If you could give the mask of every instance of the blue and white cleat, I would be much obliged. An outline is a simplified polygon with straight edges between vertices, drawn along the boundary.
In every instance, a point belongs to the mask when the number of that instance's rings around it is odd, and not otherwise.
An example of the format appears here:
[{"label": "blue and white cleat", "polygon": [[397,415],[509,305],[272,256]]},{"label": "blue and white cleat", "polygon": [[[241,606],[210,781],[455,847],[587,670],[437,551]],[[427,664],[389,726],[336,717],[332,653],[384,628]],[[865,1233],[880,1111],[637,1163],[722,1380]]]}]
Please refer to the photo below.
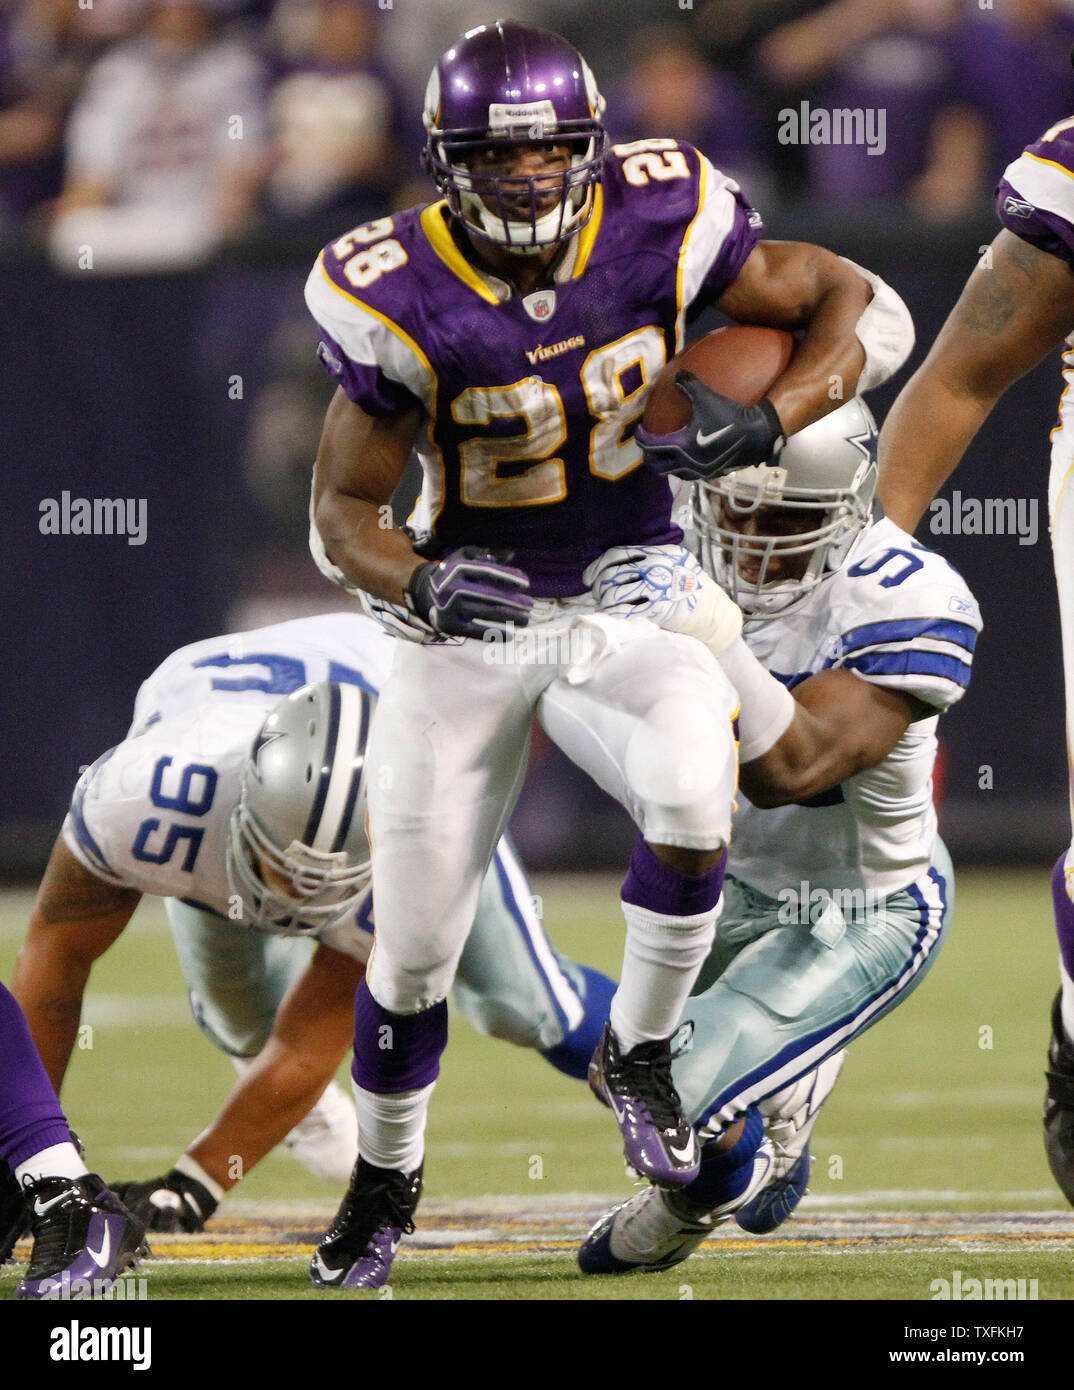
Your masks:
[{"label": "blue and white cleat", "polygon": [[335,1219],[320,1241],[310,1266],[311,1281],[316,1287],[379,1288],[387,1283],[393,1261],[403,1235],[414,1231],[413,1215],[422,1192],[422,1167],[409,1174],[377,1167],[358,1157],[348,1189]]},{"label": "blue and white cleat", "polygon": [[579,1268],[585,1274],[623,1274],[637,1271],[660,1272],[683,1262],[717,1227],[730,1219],[741,1202],[748,1200],[768,1181],[774,1157],[771,1143],[764,1139],[753,1159],[753,1172],[746,1190],[731,1201],[712,1209],[698,1205],[683,1191],[665,1191],[652,1185],[604,1215],[587,1235],[578,1252]]},{"label": "blue and white cleat", "polygon": [[588,1084],[596,1096],[612,1110],[621,1132],[627,1162],[643,1177],[663,1187],[684,1187],[699,1174],[701,1151],[696,1132],[684,1115],[671,1075],[672,1050],[669,1040],[643,1042],[624,1053],[607,1023],[588,1070]]},{"label": "blue and white cleat", "polygon": [[766,1185],[734,1213],[737,1224],[750,1234],[766,1234],[775,1230],[791,1217],[807,1191],[811,1168],[809,1141],[821,1109],[835,1085],[846,1057],[845,1049],[827,1059],[815,1070],[762,1103],[760,1108],[765,1121],[765,1136],[772,1144],[774,1155],[772,1171]]},{"label": "blue and white cleat", "polygon": [[146,1226],[130,1213],[95,1173],[79,1179],[47,1178],[26,1186],[22,1194],[34,1242],[28,1272],[16,1288],[15,1299],[80,1299],[106,1296],[118,1276],[140,1256],[149,1253],[144,1241]]}]

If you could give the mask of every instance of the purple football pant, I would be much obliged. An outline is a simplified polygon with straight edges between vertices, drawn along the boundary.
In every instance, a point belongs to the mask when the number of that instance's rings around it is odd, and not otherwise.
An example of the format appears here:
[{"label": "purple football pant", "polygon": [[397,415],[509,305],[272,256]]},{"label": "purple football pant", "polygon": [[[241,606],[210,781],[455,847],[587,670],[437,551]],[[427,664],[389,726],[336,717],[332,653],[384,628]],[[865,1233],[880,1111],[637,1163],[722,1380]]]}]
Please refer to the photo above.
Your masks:
[{"label": "purple football pant", "polygon": [[0,982],[0,1156],[12,1170],[35,1154],[54,1145],[70,1142],[70,1132],[59,1101],[34,1045],[26,1020],[14,996]]}]

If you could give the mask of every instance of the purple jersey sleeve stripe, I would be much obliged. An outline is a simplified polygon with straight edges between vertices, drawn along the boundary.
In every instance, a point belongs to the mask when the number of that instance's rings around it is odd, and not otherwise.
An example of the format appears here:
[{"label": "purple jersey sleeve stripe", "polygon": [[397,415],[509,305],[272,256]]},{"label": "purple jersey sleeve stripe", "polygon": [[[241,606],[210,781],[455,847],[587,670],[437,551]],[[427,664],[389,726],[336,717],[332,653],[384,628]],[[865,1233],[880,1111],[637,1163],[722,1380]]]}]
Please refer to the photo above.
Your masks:
[{"label": "purple jersey sleeve stripe", "polygon": [[1074,227],[1062,217],[1034,206],[1004,177],[997,185],[995,199],[997,214],[1003,226],[1012,233],[1040,250],[1059,257],[1074,271]]}]

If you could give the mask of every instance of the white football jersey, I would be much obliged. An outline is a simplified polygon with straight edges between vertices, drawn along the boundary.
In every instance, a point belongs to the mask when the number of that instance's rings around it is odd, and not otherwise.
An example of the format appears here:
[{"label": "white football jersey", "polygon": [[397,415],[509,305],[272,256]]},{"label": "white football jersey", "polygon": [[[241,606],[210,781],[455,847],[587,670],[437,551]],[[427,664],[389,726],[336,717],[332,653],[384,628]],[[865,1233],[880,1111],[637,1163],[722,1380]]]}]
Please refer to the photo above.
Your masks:
[{"label": "white football jersey", "polygon": [[887,518],[869,527],[856,543],[843,569],[817,586],[793,611],[765,621],[748,623],[744,635],[750,650],[790,690],[810,675],[832,668],[846,668],[865,681],[914,696],[937,713],[913,722],[885,760],[805,804],[760,810],[740,796],[729,854],[729,873],[774,898],[805,881],[811,890],[858,890],[879,897],[902,889],[928,870],[938,828],[931,795],[938,714],[955,703],[966,690],[977,635],[982,625],[977,603],[960,575],[940,555],[919,544]]},{"label": "white football jersey", "polygon": [[[128,737],[89,767],[78,781],[62,831],[67,846],[86,868],[104,879],[153,895],[179,898],[228,918],[231,892],[225,870],[230,815],[239,801],[241,770],[265,717],[284,697],[305,684],[328,680],[356,684],[377,692],[386,678],[396,643],[374,622],[358,614],[334,613],[194,643],[170,655],[139,689]],[[368,956],[369,924],[361,923],[320,939],[363,960]]]}]

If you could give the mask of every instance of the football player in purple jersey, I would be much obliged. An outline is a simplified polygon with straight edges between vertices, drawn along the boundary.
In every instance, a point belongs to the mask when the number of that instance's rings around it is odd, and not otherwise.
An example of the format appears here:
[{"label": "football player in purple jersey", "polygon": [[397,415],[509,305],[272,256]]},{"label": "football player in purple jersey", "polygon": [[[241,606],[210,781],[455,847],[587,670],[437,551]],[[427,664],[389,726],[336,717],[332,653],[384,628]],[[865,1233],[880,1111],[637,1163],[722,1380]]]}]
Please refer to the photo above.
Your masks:
[{"label": "football player in purple jersey", "polygon": [[[442,200],[357,227],[325,248],[307,282],[307,302],[321,330],[320,357],[340,386],[328,412],[315,472],[310,546],[323,572],[364,600],[401,638],[372,733],[370,811],[379,937],[356,1002],[354,1075],[361,1145],[348,1195],[313,1259],[317,1285],[380,1286],[420,1197],[425,1116],[446,1038],[446,1002],[483,872],[521,784],[532,719],[631,814],[640,831],[622,892],[626,942],[621,984],[589,1074],[592,1089],[614,1111],[630,1163],[658,1184],[682,1187],[699,1172],[699,1146],[671,1081],[671,1034],[715,932],[736,774],[734,692],[715,657],[736,640],[742,617],[685,551],[672,517],[668,474],[707,478],[769,459],[781,439],[891,375],[909,353],[913,330],[902,302],[877,278],[818,246],[763,241],[760,220],[736,185],[687,144],[659,138],[606,149],[601,93],[583,57],[560,36],[504,20],[468,31],[440,59],[427,86],[425,163]],[[802,331],[795,357],[758,406],[743,407],[685,377],[692,416],[676,434],[651,436],[637,428],[654,375],[683,345],[687,323],[709,304],[742,321]],[[414,447],[424,470],[422,494],[406,528],[392,526],[389,502]]]},{"label": "football player in purple jersey", "polygon": [[[955,468],[996,402],[1013,383],[1064,342],[1074,343],[1074,116],[1055,124],[1006,168],[996,190],[996,208],[1003,227],[975,269],[927,357],[895,401],[880,436],[881,478],[879,492],[888,516],[907,531],[914,530],[929,503]],[[1067,1199],[1074,1205],[1074,841],[1057,859],[1052,876],[1053,901],[1060,952],[1060,989],[1053,1004],[1044,1116],[1045,1148],[1052,1173]],[[1052,431],[1049,494],[1052,541],[1061,617],[1068,741],[1074,736],[1074,501],[1068,483],[1074,463],[1074,411],[1069,398],[1069,357],[1064,357],[1066,386],[1059,404],[1059,422]]]},{"label": "football player in purple jersey", "polygon": [[29,1266],[15,1293],[19,1299],[78,1299],[106,1296],[119,1275],[142,1249],[145,1227],[84,1164],[18,1003],[7,987],[0,983],[0,1200],[0,1263],[28,1224],[34,1240]]}]

